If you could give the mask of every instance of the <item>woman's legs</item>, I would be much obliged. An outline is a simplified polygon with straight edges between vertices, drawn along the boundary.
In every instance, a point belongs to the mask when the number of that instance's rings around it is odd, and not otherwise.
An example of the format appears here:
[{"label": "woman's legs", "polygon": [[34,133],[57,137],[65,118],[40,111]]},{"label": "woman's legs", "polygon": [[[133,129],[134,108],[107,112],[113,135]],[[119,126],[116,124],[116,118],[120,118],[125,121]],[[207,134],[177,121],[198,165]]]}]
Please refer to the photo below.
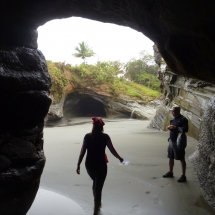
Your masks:
[{"label": "woman's legs", "polygon": [[96,173],[94,183],[95,187],[94,185],[94,203],[95,201],[94,210],[94,215],[97,215],[99,210],[101,206],[102,190],[106,177],[107,173],[107,165],[105,164],[104,166],[100,167]]},{"label": "woman's legs", "polygon": [[90,167],[92,166],[86,165],[86,169],[88,174],[93,181],[92,190],[92,192],[95,199],[95,174],[96,176],[94,168]]},{"label": "woman's legs", "polygon": [[98,168],[97,172],[96,173],[94,183],[95,183],[94,186],[95,197],[94,200],[100,202],[101,202],[102,190],[106,177],[107,173],[107,165],[105,164]]},{"label": "woman's legs", "polygon": [[97,215],[99,211],[101,204],[102,189],[106,178],[107,172],[107,164],[101,164],[103,165],[96,166],[92,166],[86,165],[86,167],[88,174],[93,181],[92,189],[94,198],[94,204],[95,202],[94,209],[94,215]]}]

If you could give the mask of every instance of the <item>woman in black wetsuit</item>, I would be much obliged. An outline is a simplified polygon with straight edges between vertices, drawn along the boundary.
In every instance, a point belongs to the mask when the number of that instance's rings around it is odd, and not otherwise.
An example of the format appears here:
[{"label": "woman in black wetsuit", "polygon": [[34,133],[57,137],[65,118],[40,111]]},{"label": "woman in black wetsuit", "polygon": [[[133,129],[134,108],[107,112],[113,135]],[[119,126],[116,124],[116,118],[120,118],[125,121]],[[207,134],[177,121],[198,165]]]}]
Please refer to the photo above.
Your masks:
[{"label": "woman in black wetsuit", "polygon": [[92,187],[95,205],[94,206],[94,215],[97,215],[100,207],[101,205],[101,198],[102,190],[107,173],[107,161],[108,163],[107,157],[105,153],[105,150],[106,146],[107,146],[113,155],[121,161],[119,162],[123,162],[123,158],[120,157],[116,151],[113,146],[110,138],[108,134],[103,133],[103,127],[105,124],[101,118],[99,117],[93,117],[92,120],[93,125],[92,132],[85,135],[83,143],[78,162],[77,167],[77,171],[76,169],[77,174],[80,174],[80,165],[85,154],[85,153],[87,149],[87,155],[85,163],[86,168],[87,172],[93,181],[93,185]]}]

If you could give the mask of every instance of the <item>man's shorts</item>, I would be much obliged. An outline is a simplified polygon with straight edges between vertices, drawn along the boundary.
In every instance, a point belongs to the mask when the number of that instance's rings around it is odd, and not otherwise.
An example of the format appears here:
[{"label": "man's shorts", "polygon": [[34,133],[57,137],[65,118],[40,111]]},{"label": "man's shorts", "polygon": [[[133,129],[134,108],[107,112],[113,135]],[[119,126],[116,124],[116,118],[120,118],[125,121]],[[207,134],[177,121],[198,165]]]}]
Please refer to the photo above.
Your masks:
[{"label": "man's shorts", "polygon": [[169,138],[169,145],[167,150],[168,154],[167,157],[171,159],[179,160],[183,160],[185,157],[185,149],[179,149],[176,144],[176,142],[172,142]]}]

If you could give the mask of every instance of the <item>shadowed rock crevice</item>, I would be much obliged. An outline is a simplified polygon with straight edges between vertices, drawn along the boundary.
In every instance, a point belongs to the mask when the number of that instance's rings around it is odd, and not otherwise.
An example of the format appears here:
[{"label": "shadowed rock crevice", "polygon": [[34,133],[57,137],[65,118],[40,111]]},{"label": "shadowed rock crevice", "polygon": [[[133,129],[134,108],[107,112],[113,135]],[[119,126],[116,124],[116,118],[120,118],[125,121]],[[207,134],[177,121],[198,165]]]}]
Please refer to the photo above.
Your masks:
[{"label": "shadowed rock crevice", "polygon": [[88,95],[81,95],[76,93],[72,93],[74,94],[67,95],[64,105],[64,116],[65,118],[78,117],[88,117],[95,116],[106,117],[105,107],[103,103],[99,100],[96,98],[92,97]]}]

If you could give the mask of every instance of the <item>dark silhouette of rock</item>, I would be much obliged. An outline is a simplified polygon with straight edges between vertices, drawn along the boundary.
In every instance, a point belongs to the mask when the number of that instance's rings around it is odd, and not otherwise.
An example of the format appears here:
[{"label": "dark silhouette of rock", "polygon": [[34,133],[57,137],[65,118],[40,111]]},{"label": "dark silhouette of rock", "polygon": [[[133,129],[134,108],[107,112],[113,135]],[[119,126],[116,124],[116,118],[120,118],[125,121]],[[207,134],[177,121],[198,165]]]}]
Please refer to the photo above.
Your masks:
[{"label": "dark silhouette of rock", "polygon": [[[184,76],[192,77],[212,83],[215,83],[215,63],[214,59],[215,51],[214,21],[215,17],[215,2],[211,0],[206,1],[154,0],[146,0],[142,1],[130,0],[125,1],[123,0],[97,1],[93,0],[66,0],[28,1],[0,0],[0,6],[1,10],[0,17],[0,80],[1,100],[0,111],[1,115],[0,132],[0,146],[4,143],[10,143],[10,140],[16,138],[24,140],[22,144],[29,144],[26,142],[31,142],[37,151],[38,156],[38,160],[31,163],[27,161],[20,162],[18,166],[11,160],[12,166],[8,160],[8,168],[0,172],[0,211],[2,215],[25,215],[32,203],[36,194],[39,184],[40,177],[45,163],[45,158],[43,154],[43,142],[42,137],[43,121],[48,111],[50,100],[48,96],[50,81],[47,71],[45,60],[41,52],[37,50],[37,27],[52,19],[79,16],[86,18],[128,26],[142,32],[147,36],[154,41],[171,71],[177,74]],[[210,181],[212,189],[214,186],[214,175],[210,174],[205,180]],[[207,109],[206,113],[213,113],[214,107],[212,104],[211,108]],[[208,196],[207,200],[211,203],[210,199],[214,198],[214,194],[212,197]],[[209,167],[209,162],[206,161],[205,168]],[[210,168],[214,170],[213,164]],[[202,189],[209,189],[205,187]]]},{"label": "dark silhouette of rock", "polygon": [[37,49],[37,31],[31,26],[22,27],[16,20],[13,20],[13,24],[7,19],[1,28],[0,39],[0,93],[1,102],[0,109],[1,116],[0,131],[0,214],[5,215],[25,215],[33,202],[39,186],[40,179],[45,163],[45,157],[43,151],[43,125],[44,119],[47,114],[51,101],[49,97],[50,79],[47,69],[45,58],[41,52]]}]

